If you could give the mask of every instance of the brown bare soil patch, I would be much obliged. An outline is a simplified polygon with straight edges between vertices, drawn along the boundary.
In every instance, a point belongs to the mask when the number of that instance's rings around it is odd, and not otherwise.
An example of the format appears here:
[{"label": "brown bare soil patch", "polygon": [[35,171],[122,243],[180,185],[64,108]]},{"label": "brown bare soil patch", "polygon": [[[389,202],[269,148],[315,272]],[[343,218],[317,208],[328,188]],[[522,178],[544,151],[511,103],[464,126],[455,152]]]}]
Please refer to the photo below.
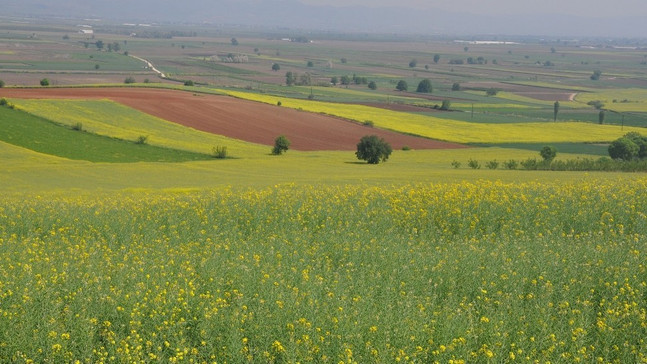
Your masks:
[{"label": "brown bare soil patch", "polygon": [[0,97],[27,98],[94,99],[110,99],[149,114],[199,130],[260,144],[273,145],[275,138],[279,135],[285,135],[291,142],[291,148],[304,151],[323,150],[354,150],[360,138],[365,135],[374,134],[385,139],[396,149],[407,146],[413,149],[436,149],[465,148],[463,145],[432,140],[369,127],[337,118],[223,96],[199,94],[181,91],[147,88],[64,88],[14,89],[2,88],[0,92]]}]

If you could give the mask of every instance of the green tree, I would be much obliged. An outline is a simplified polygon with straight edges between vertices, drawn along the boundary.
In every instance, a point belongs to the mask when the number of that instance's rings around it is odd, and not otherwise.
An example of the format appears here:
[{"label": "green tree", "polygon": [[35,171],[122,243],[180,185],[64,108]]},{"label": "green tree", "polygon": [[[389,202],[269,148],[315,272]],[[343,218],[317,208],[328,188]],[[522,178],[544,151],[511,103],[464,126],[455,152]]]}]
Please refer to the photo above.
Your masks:
[{"label": "green tree", "polygon": [[446,99],[442,101],[442,106],[441,104],[440,110],[449,110],[451,106],[451,101],[447,99]]},{"label": "green tree", "polygon": [[40,85],[43,86],[48,86],[50,85],[50,81],[46,78],[44,78],[40,80]]},{"label": "green tree", "polygon": [[440,59],[440,55],[439,54],[435,54],[433,58],[433,62],[436,64],[438,63]]},{"label": "green tree", "polygon": [[637,145],[639,149],[638,154],[638,158],[642,159],[647,158],[647,136],[643,136],[636,132],[630,132],[625,135],[625,138],[627,138],[633,142]]},{"label": "green tree", "polygon": [[272,71],[276,71],[275,72],[280,70],[280,65],[277,63],[273,63],[272,67]]},{"label": "green tree", "polygon": [[3,88],[5,86],[5,82],[2,80],[0,80],[0,88]]},{"label": "green tree", "polygon": [[559,101],[555,101],[554,106],[554,121],[556,121],[560,106]]},{"label": "green tree", "polygon": [[549,163],[556,157],[557,153],[557,151],[555,147],[551,146],[544,146],[540,151],[540,155],[543,159],[545,162]]},{"label": "green tree", "polygon": [[603,124],[605,119],[605,111],[603,110],[601,110],[598,115],[598,118],[599,124]]},{"label": "green tree", "polygon": [[377,89],[377,85],[374,81],[370,81],[368,84],[368,88],[372,90],[376,90]]},{"label": "green tree", "polygon": [[431,93],[432,91],[433,90],[431,81],[428,79],[423,79],[418,85],[416,92],[423,93]]},{"label": "green tree", "polygon": [[291,143],[290,142],[283,134],[275,139],[274,148],[273,146],[272,153],[274,155],[280,155],[288,150]]},{"label": "green tree", "polygon": [[392,151],[391,145],[383,139],[375,135],[368,135],[361,138],[360,142],[357,145],[356,155],[358,159],[367,161],[370,164],[377,164],[381,161],[383,162],[387,161]]},{"label": "green tree", "polygon": [[609,146],[608,151],[609,155],[612,159],[631,160],[637,157],[639,153],[639,146],[630,139],[626,137],[622,137],[612,142]]},{"label": "green tree", "polygon": [[307,67],[313,67],[314,65],[313,61],[308,61],[307,63]]},{"label": "green tree", "polygon": [[290,71],[289,70],[286,74],[286,85],[291,86],[295,84],[296,83],[297,75]]},{"label": "green tree", "polygon": [[194,86],[194,81],[190,80],[188,80],[184,82],[184,86]]},{"label": "green tree", "polygon": [[590,77],[591,80],[599,80],[600,77],[602,73],[600,70],[595,70],[591,76]]},{"label": "green tree", "polygon": [[104,47],[104,42],[101,40],[99,40],[95,42],[95,47],[96,45],[97,49],[103,49]]},{"label": "green tree", "polygon": [[350,84],[352,80],[350,76],[346,75],[345,75],[341,77],[341,84],[344,85],[348,85]]},{"label": "green tree", "polygon": [[132,77],[127,77],[124,81],[125,84],[132,84],[136,82],[135,78],[131,76]]},{"label": "green tree", "polygon": [[336,86],[339,81],[338,82],[338,78],[337,76],[333,76],[331,79],[330,83],[334,85],[332,86]]},{"label": "green tree", "polygon": [[454,82],[456,83],[453,83],[452,87],[452,91],[460,91],[461,87],[459,83],[458,82]]},{"label": "green tree", "polygon": [[416,59],[412,59],[409,63],[409,67],[411,68],[415,68],[417,64],[417,60]]},{"label": "green tree", "polygon": [[408,85],[406,81],[405,80],[401,80],[397,83],[396,88],[396,90],[401,91],[407,91],[408,89]]},{"label": "green tree", "polygon": [[230,41],[233,46],[235,46],[239,45],[239,43],[237,39],[235,38],[231,38],[231,41]]}]

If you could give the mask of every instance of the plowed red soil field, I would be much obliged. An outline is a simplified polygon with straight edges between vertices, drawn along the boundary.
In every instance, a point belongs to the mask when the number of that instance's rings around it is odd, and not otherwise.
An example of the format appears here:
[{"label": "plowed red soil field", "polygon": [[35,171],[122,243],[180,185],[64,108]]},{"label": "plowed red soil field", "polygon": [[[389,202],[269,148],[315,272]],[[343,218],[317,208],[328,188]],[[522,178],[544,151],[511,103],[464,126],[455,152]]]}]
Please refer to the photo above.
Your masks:
[{"label": "plowed red soil field", "polygon": [[0,97],[18,98],[69,99],[109,99],[149,114],[199,130],[256,143],[268,145],[273,145],[275,137],[285,135],[291,142],[291,148],[304,151],[323,150],[355,150],[359,140],[363,135],[374,134],[385,139],[395,150],[407,146],[413,149],[436,149],[465,148],[463,145],[432,140],[364,126],[347,120],[224,96],[198,94],[181,91],[147,88],[63,88],[17,89],[2,88],[0,92]]}]

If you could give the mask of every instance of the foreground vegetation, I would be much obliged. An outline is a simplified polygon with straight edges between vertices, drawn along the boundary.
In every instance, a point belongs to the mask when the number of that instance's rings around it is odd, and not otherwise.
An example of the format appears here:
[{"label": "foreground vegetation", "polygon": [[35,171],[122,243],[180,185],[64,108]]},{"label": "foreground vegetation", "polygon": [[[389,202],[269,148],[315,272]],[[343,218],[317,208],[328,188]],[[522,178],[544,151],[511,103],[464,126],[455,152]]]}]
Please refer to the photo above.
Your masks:
[{"label": "foreground vegetation", "polygon": [[4,195],[0,201],[0,356],[12,361],[121,362],[149,361],[286,362],[374,362],[419,361],[425,362],[526,361],[640,362],[647,359],[646,267],[647,215],[638,207],[647,205],[645,180],[594,180],[572,184],[544,183],[503,184],[490,182],[404,185],[391,187],[286,185],[248,190],[222,189],[188,193],[138,192],[78,194]]}]

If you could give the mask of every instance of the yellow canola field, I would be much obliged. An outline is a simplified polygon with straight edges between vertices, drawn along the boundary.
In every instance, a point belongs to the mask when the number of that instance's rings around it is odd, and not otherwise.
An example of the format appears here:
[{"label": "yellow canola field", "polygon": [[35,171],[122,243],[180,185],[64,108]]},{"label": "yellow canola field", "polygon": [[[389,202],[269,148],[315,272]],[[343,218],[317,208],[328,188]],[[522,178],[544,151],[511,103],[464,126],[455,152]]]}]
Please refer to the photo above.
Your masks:
[{"label": "yellow canola field", "polygon": [[575,122],[543,123],[511,123],[507,124],[475,123],[443,119],[417,114],[399,112],[361,105],[343,104],[305,100],[290,99],[274,96],[224,90],[219,90],[234,97],[272,104],[276,104],[281,100],[282,106],[341,117],[359,122],[372,121],[376,127],[422,136],[434,139],[463,143],[511,143],[608,142],[618,138],[631,131],[644,132],[642,128],[624,127]]},{"label": "yellow canola field", "polygon": [[7,362],[108,362],[349,363],[437,362],[441,363],[534,362],[604,362],[637,363],[647,361],[644,335],[638,335],[647,325],[647,267],[645,263],[647,231],[645,180],[617,178],[566,183],[524,183],[478,182],[397,184],[385,187],[365,185],[322,186],[286,184],[256,189],[226,188],[203,190],[108,192],[0,195],[0,358]]}]

